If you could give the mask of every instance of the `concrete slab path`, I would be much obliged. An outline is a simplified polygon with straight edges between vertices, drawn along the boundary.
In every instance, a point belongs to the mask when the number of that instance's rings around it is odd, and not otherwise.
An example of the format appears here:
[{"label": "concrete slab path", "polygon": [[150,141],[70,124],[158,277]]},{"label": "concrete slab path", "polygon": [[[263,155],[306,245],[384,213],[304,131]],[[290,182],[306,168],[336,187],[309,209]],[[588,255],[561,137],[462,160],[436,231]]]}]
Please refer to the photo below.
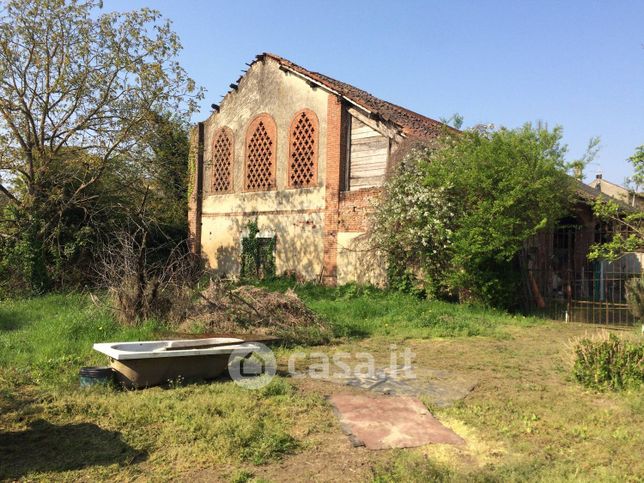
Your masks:
[{"label": "concrete slab path", "polygon": [[340,420],[343,429],[348,435],[355,446],[364,446],[369,449],[383,449],[416,447],[431,443],[454,444],[464,444],[463,439],[432,416],[420,400],[410,396],[382,396],[355,394],[336,394],[331,396],[330,400]]}]

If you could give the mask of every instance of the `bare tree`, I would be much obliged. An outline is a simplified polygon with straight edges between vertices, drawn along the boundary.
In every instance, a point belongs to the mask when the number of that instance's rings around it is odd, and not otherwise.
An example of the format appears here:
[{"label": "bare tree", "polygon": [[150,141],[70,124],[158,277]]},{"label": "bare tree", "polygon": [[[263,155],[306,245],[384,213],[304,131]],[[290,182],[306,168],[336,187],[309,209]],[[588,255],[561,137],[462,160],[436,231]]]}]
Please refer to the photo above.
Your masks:
[{"label": "bare tree", "polygon": [[192,304],[193,288],[203,272],[203,261],[187,249],[187,243],[168,246],[169,252],[159,255],[159,251],[165,251],[166,247],[149,248],[148,243],[148,232],[146,228],[140,227],[135,230],[125,231],[114,234],[108,244],[100,252],[96,273],[100,286],[107,290],[115,315],[123,324],[132,324],[152,317],[173,322],[180,321],[186,314]]}]

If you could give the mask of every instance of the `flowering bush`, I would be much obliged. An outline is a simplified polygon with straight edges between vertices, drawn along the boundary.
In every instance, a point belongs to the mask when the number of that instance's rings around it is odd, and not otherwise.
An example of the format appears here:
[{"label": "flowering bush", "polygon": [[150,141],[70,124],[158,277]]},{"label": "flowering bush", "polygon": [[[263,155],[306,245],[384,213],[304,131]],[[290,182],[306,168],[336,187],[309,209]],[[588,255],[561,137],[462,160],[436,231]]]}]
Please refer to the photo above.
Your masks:
[{"label": "flowering bush", "polygon": [[516,304],[519,276],[516,266],[516,256],[527,239],[543,228],[552,224],[565,213],[572,190],[564,159],[565,147],[560,143],[562,133],[560,127],[553,130],[527,125],[515,130],[482,127],[454,135],[446,134],[437,146],[415,147],[403,158],[386,184],[386,194],[375,215],[374,243],[389,256],[390,284],[397,288],[412,288],[436,297],[453,297],[508,308]]},{"label": "flowering bush", "polygon": [[[426,292],[431,296],[438,297],[449,295],[449,288],[445,283],[444,273],[449,269],[452,252],[452,240],[458,206],[455,200],[454,190],[449,186],[430,187],[420,181],[424,178],[423,169],[424,155],[429,153],[422,150],[415,150],[399,166],[396,174],[387,182],[385,203],[376,210],[376,229],[374,239],[381,250],[388,254],[389,285],[407,292],[417,290],[419,294]],[[417,283],[417,274],[422,274],[423,283]]]}]

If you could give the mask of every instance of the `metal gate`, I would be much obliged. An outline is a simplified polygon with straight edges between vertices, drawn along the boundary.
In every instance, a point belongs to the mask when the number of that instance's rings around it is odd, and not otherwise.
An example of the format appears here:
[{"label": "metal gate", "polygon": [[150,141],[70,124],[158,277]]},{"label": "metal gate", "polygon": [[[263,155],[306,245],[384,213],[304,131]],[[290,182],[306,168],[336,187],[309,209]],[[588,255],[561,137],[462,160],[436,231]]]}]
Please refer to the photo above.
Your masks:
[{"label": "metal gate", "polygon": [[529,270],[528,277],[530,283],[529,292],[529,312],[539,313],[557,320],[619,325],[634,324],[636,320],[629,311],[626,296],[626,283],[629,278],[640,277],[640,272],[635,270],[639,264],[634,263],[626,265],[602,261],[591,264],[588,268],[575,272],[568,270],[562,272]]},{"label": "metal gate", "polygon": [[524,289],[525,305],[528,312],[540,314],[558,320],[618,325],[633,324],[637,321],[629,311],[626,298],[626,282],[631,278],[640,277],[644,256],[640,253],[626,253],[616,261],[610,262],[605,260],[592,262],[587,261],[588,246],[602,235],[597,233],[597,227],[590,231],[587,226],[571,223],[534,238],[526,246],[521,263],[524,275]]}]

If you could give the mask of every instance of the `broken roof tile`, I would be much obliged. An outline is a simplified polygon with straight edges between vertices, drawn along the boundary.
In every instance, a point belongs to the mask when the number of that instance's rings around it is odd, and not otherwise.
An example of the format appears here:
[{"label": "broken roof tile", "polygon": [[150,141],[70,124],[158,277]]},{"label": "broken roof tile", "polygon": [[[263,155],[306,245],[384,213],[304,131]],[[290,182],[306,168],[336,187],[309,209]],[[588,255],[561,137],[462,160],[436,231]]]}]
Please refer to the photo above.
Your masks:
[{"label": "broken roof tile", "polygon": [[444,130],[457,131],[453,128],[439,121],[427,117],[405,108],[378,98],[363,90],[349,84],[337,80],[320,73],[311,71],[275,54],[263,53],[256,57],[255,62],[268,58],[277,62],[284,68],[308,78],[318,84],[337,93],[382,119],[398,125],[402,130],[403,134],[409,137],[424,139],[442,134]]}]

